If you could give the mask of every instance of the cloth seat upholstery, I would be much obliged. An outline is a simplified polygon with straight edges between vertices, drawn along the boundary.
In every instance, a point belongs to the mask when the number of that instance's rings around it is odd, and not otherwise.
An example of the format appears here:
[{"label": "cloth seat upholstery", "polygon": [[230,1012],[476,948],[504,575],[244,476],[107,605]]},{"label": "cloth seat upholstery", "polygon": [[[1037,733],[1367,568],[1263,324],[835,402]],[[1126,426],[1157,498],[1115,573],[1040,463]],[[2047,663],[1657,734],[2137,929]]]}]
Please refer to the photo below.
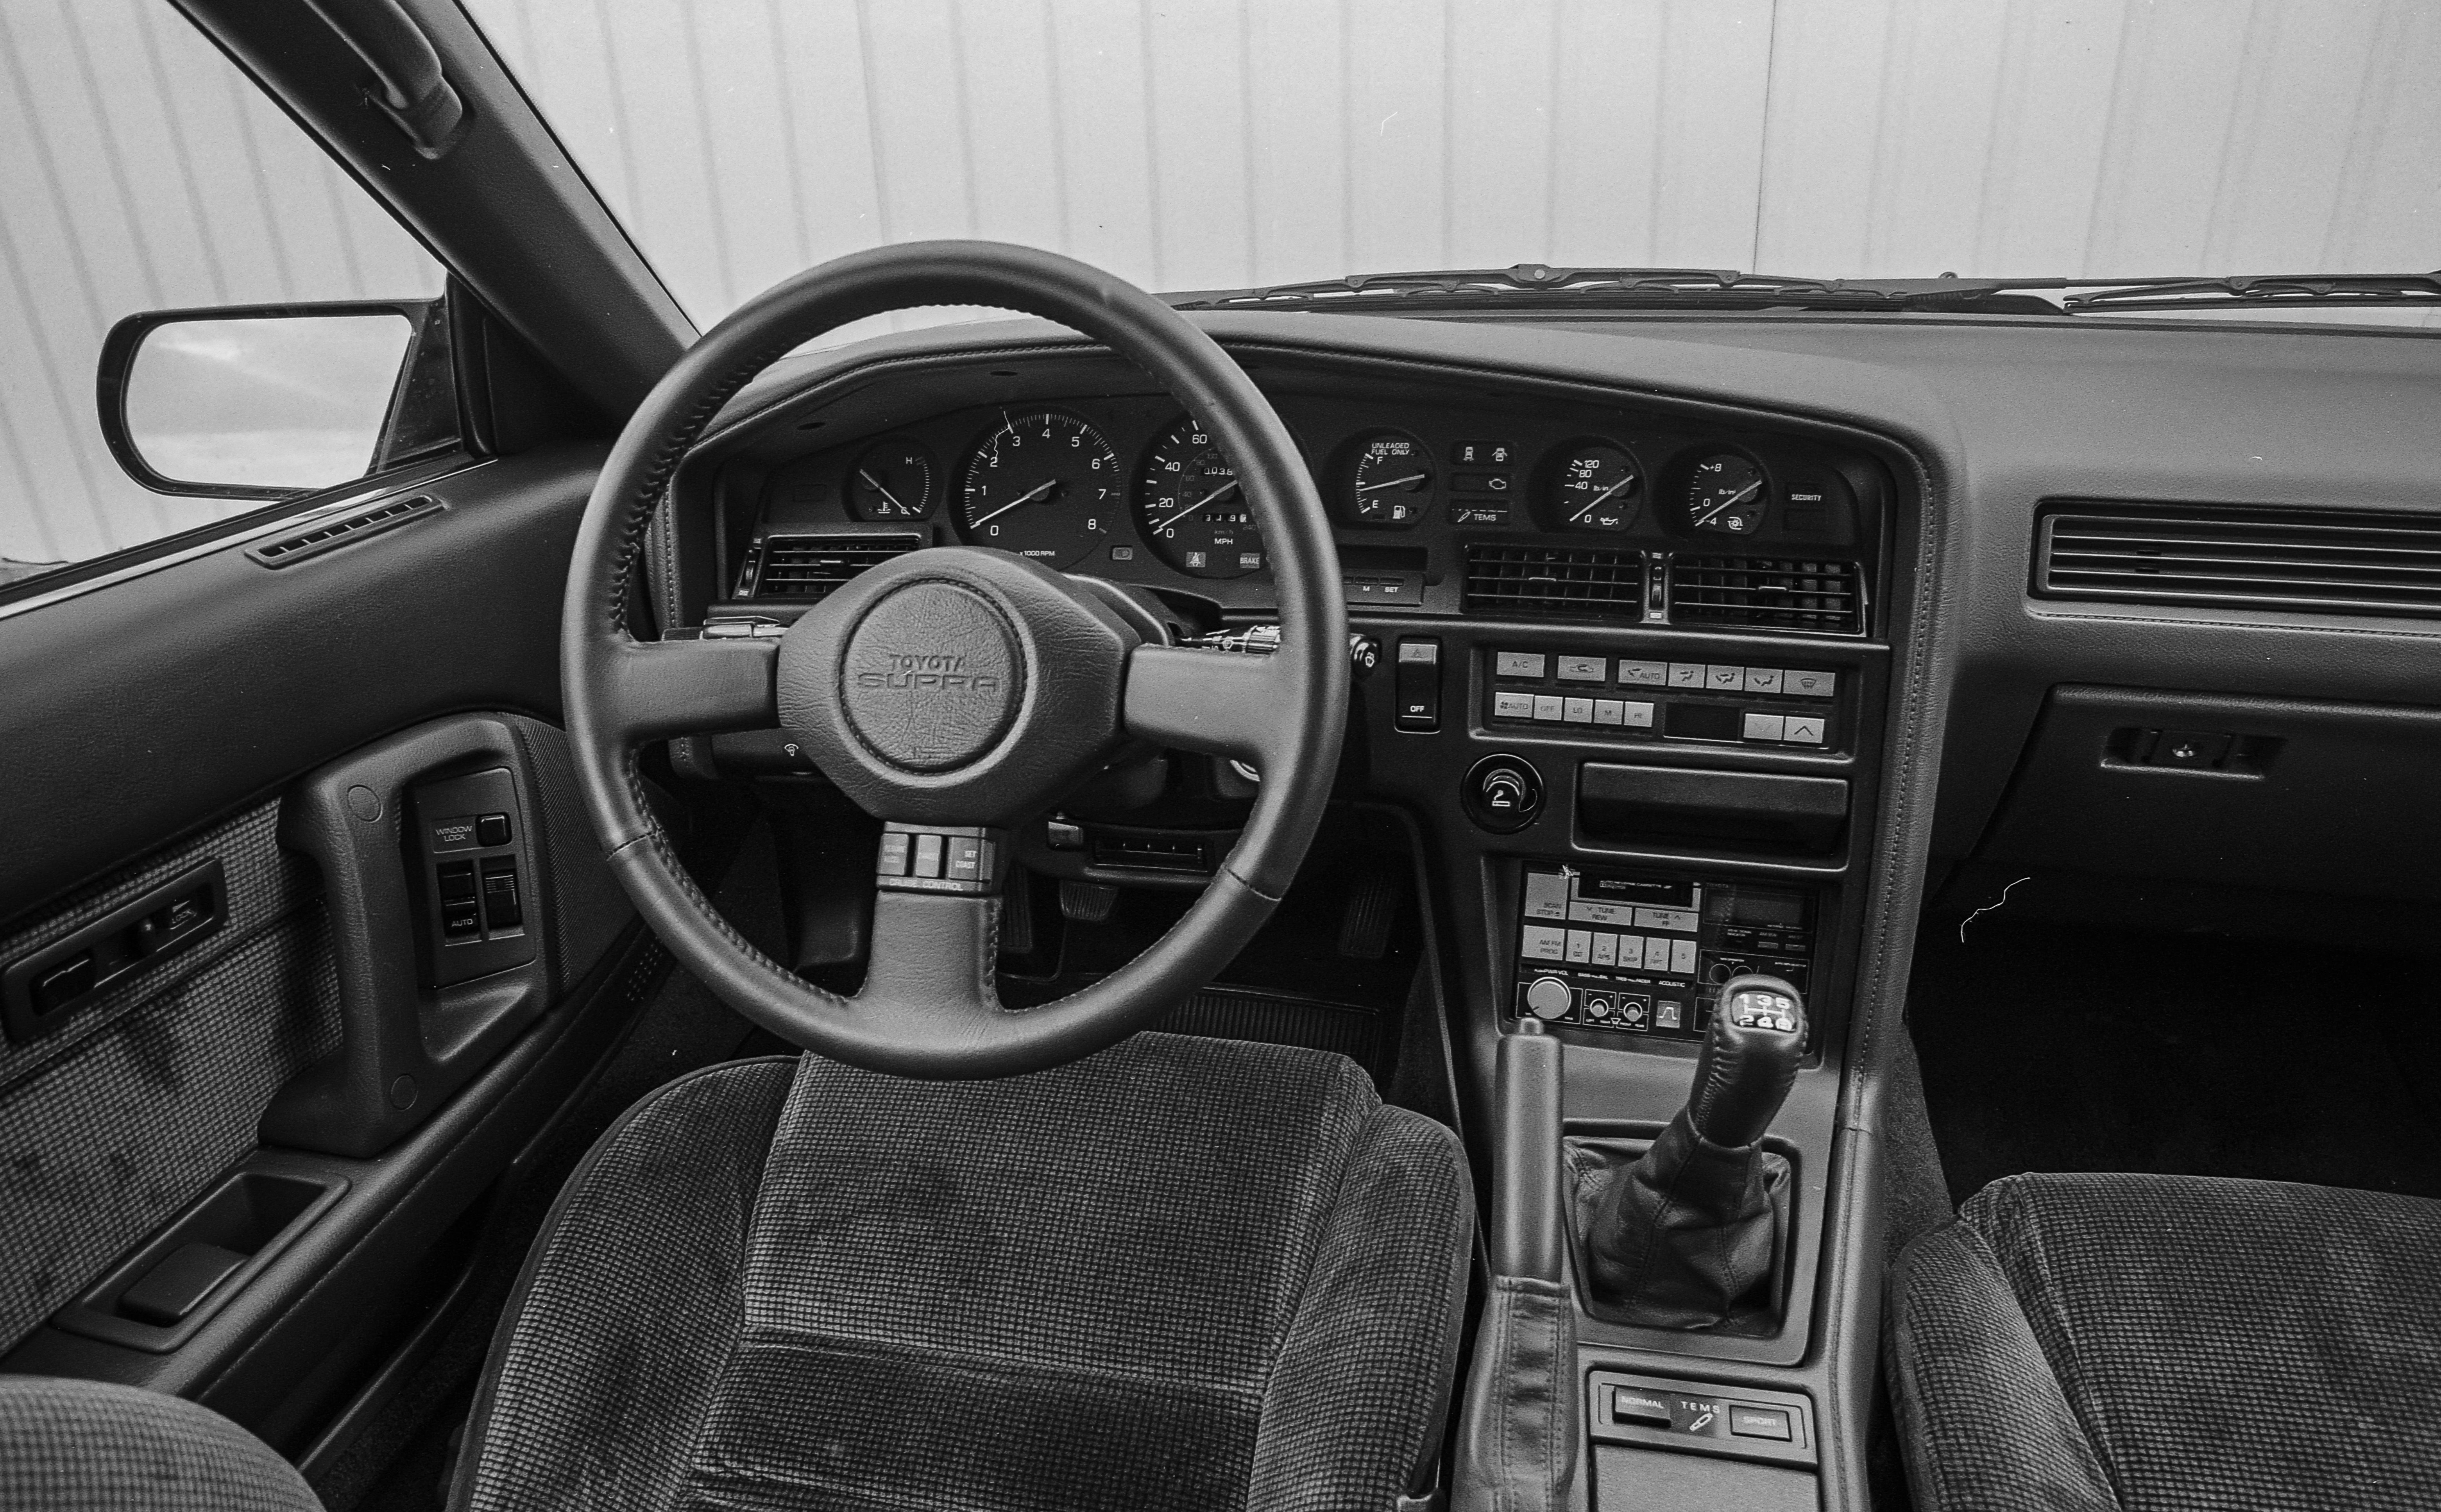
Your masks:
[{"label": "cloth seat upholstery", "polygon": [[1466,1163],[1447,1128],[1381,1101],[1353,1062],[1313,1051],[1147,1034],[1076,1064],[1003,1081],[921,1084],[806,1058],[733,1063],[670,1084],[629,1112],[570,1181],[521,1278],[479,1394],[452,1499],[455,1507],[1134,1509],[1143,1507],[1392,1508],[1436,1456],[1455,1367],[1474,1223]]},{"label": "cloth seat upholstery", "polygon": [[2441,1499],[2441,1203],[2415,1197],[2266,1181],[2135,1175],[2026,1175],[1994,1182],[1967,1202],[1954,1222],[1911,1243],[1895,1266],[1886,1350],[1900,1435],[1918,1512],[2180,1512],[2192,1508],[2426,1508]]}]

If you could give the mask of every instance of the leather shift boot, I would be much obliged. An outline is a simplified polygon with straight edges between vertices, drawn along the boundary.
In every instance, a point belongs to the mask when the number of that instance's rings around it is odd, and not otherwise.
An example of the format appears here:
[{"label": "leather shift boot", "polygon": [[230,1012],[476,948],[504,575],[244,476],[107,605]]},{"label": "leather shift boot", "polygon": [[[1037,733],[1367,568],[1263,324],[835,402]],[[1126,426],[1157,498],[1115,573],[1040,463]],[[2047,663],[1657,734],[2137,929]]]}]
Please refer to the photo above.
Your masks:
[{"label": "leather shift boot", "polygon": [[1678,1330],[1714,1327],[1768,1307],[1789,1179],[1787,1163],[1757,1143],[1740,1147],[1715,1145],[1695,1133],[1689,1113],[1683,1109],[1641,1159],[1572,1141],[1579,1235],[1589,1288],[1598,1310],[1621,1322]]}]

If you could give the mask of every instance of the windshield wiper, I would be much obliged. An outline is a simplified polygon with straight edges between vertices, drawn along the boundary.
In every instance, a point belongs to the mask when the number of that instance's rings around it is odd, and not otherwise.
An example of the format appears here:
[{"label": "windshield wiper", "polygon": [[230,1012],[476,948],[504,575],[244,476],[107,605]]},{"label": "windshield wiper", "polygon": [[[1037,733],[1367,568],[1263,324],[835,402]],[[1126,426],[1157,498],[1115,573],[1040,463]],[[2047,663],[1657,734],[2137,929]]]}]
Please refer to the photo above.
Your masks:
[{"label": "windshield wiper", "polygon": [[1921,279],[1829,279],[1691,268],[1578,268],[1519,263],[1511,268],[1355,275],[1343,279],[1166,296],[1179,310],[1360,308],[1454,308],[1577,303],[1651,307],[1829,310],[1928,310],[2058,315],[2059,303],[2018,291],[2051,284],[1948,278]]},{"label": "windshield wiper", "polygon": [[2441,274],[2329,274],[2109,279],[1829,279],[1691,268],[1575,268],[1528,263],[1509,268],[1357,275],[1342,279],[1166,296],[1181,310],[1310,309],[1454,309],[1593,304],[1608,307],[1916,312],[2054,316],[2186,308],[2219,303],[2265,306],[2313,304],[2364,306],[2441,303]]},{"label": "windshield wiper", "polygon": [[2441,302],[2441,272],[2423,274],[2326,274],[2234,276],[2220,278],[2160,278],[2116,280],[2080,279],[2061,286],[2092,291],[2066,294],[2063,302],[2068,311],[2160,309],[2231,302],[2263,305],[2306,304],[2404,305]]}]

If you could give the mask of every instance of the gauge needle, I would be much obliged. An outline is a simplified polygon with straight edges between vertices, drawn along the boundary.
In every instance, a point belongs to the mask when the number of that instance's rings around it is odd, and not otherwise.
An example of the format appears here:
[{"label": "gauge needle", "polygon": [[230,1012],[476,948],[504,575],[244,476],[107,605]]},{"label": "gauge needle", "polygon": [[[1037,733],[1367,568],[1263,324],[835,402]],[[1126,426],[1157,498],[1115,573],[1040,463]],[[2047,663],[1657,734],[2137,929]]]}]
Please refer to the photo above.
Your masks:
[{"label": "gauge needle", "polygon": [[1696,520],[1696,525],[1707,524],[1726,511],[1745,501],[1758,492],[1763,483],[1759,480],[1749,485],[1735,495],[1718,505]]},{"label": "gauge needle", "polygon": [[1405,485],[1424,480],[1430,475],[1420,473],[1401,477],[1367,484],[1357,485],[1356,492],[1361,493]]},{"label": "gauge needle", "polygon": [[1632,474],[1608,488],[1570,517],[1571,523],[1582,518],[1614,495],[1636,481],[1636,476]]},{"label": "gauge needle", "polygon": [[980,518],[970,522],[969,529],[976,529],[1000,515],[1036,500],[1058,486],[1061,480],[1055,478],[1046,481],[1023,495]]},{"label": "gauge needle", "polygon": [[1173,526],[1183,519],[1213,502],[1239,486],[1234,480],[1215,490],[1195,503],[1180,511],[1162,523],[1165,527]]},{"label": "gauge needle", "polygon": [[867,470],[859,469],[859,476],[878,493],[893,508],[911,514],[913,513],[894,496],[883,483]]}]

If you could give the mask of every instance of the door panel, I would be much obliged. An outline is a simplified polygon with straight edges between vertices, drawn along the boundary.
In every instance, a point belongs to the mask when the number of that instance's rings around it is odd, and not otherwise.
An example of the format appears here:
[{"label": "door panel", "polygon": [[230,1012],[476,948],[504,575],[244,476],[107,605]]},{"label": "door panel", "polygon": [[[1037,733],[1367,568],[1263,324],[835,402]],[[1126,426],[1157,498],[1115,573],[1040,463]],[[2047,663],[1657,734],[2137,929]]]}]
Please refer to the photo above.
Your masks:
[{"label": "door panel", "polygon": [[337,984],[314,868],[276,845],[277,803],[259,805],[49,909],[0,938],[0,961],[10,961],[99,917],[206,857],[222,862],[227,919],[197,947],[66,1014],[58,1030],[32,1043],[0,1045],[0,1354],[7,1351],[115,1258],[141,1239],[256,1144],[256,1119],[276,1089],[339,1044]]}]

